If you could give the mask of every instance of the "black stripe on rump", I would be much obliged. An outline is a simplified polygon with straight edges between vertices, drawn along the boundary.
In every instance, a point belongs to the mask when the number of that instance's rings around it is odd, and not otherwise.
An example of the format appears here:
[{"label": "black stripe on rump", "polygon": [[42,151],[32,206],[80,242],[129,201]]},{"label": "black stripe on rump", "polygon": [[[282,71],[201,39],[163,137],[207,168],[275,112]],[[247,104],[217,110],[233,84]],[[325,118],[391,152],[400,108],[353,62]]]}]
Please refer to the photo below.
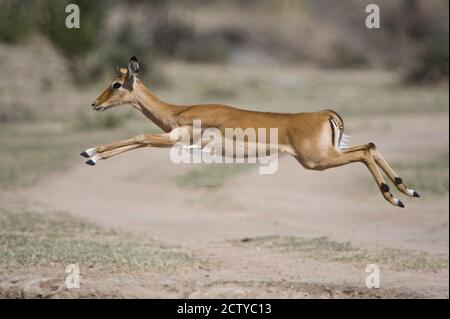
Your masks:
[{"label": "black stripe on rump", "polygon": [[335,148],[335,126],[334,121],[332,117],[330,117],[329,120],[331,128],[332,136],[332,144]]}]

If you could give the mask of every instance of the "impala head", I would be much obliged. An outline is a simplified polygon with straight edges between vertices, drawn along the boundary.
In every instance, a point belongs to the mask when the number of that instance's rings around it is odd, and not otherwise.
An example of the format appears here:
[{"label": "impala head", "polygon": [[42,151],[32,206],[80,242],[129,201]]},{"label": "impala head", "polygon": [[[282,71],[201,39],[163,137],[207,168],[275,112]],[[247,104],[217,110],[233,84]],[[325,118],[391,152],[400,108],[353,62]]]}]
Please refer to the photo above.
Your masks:
[{"label": "impala head", "polygon": [[136,99],[134,89],[136,81],[136,76],[139,70],[139,65],[136,57],[130,57],[129,63],[127,68],[122,67],[118,69],[119,75],[114,79],[110,85],[95,101],[91,106],[95,110],[99,111],[103,111],[110,108],[118,105],[134,103]]}]

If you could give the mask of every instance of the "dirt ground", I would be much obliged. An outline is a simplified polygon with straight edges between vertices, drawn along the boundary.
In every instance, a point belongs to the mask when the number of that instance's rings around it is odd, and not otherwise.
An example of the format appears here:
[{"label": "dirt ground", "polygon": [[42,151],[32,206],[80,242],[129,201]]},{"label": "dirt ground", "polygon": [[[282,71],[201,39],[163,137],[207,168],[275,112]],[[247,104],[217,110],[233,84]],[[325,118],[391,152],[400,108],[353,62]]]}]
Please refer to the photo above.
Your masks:
[{"label": "dirt ground", "polygon": [[[308,238],[324,237],[337,242],[345,242],[374,249],[391,249],[423,251],[429,254],[443,254],[448,262],[448,197],[440,198],[422,193],[422,199],[405,199],[406,209],[395,208],[386,203],[371,184],[371,177],[363,166],[352,165],[324,172],[305,171],[294,159],[287,156],[280,158],[279,169],[275,175],[258,175],[255,167],[234,178],[223,187],[215,190],[180,188],[174,186],[176,176],[192,169],[192,165],[175,165],[170,162],[168,150],[147,149],[131,152],[100,163],[94,167],[85,166],[82,160],[66,172],[55,174],[18,194],[37,207],[55,211],[64,211],[103,226],[128,230],[134,233],[145,233],[165,242],[182,246],[201,260],[201,265],[193,269],[172,272],[110,273],[82,272],[82,288],[69,291],[61,288],[61,279],[53,272],[43,268],[40,280],[32,281],[36,276],[36,268],[30,273],[22,271],[13,273],[0,287],[13,295],[35,296],[84,297],[88,296],[212,298],[216,297],[275,298],[342,298],[351,297],[448,298],[448,266],[435,269],[424,267],[395,267],[389,262],[369,260],[356,263],[330,260],[327,256],[275,249],[259,243],[257,239],[275,235]],[[405,157],[419,157],[448,143],[448,137],[444,134],[449,121],[441,116],[428,117],[425,124],[422,116],[410,116],[409,118],[391,117],[396,126],[386,134],[376,129],[383,119],[378,117],[372,119],[372,129],[360,134],[352,141],[375,141],[392,162]],[[365,289],[365,264],[376,263],[381,270],[381,289]]]}]

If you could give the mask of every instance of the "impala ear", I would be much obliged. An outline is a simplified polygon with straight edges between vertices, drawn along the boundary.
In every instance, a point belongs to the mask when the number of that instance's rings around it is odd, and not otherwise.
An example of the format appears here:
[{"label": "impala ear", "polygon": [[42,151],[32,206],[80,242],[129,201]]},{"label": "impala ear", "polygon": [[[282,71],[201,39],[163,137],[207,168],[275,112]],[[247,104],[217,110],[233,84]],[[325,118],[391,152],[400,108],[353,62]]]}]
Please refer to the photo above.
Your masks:
[{"label": "impala ear", "polygon": [[139,66],[137,58],[134,56],[130,58],[128,66],[128,76],[133,76],[139,72]]},{"label": "impala ear", "polygon": [[135,77],[139,70],[139,65],[136,57],[134,56],[130,58],[128,66],[125,80],[122,87],[132,90],[135,82]]}]

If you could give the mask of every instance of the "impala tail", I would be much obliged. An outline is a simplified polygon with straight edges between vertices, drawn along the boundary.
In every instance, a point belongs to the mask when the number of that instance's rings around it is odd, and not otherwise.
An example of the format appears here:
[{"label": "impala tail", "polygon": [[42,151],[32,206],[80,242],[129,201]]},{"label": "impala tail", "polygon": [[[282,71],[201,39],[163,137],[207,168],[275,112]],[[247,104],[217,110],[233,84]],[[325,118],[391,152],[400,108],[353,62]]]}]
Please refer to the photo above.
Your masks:
[{"label": "impala tail", "polygon": [[333,146],[337,149],[343,149],[349,146],[349,135],[345,135],[344,132],[344,123],[342,117],[336,112],[331,110],[327,110],[330,114],[329,120],[331,128],[332,136],[332,140]]}]

